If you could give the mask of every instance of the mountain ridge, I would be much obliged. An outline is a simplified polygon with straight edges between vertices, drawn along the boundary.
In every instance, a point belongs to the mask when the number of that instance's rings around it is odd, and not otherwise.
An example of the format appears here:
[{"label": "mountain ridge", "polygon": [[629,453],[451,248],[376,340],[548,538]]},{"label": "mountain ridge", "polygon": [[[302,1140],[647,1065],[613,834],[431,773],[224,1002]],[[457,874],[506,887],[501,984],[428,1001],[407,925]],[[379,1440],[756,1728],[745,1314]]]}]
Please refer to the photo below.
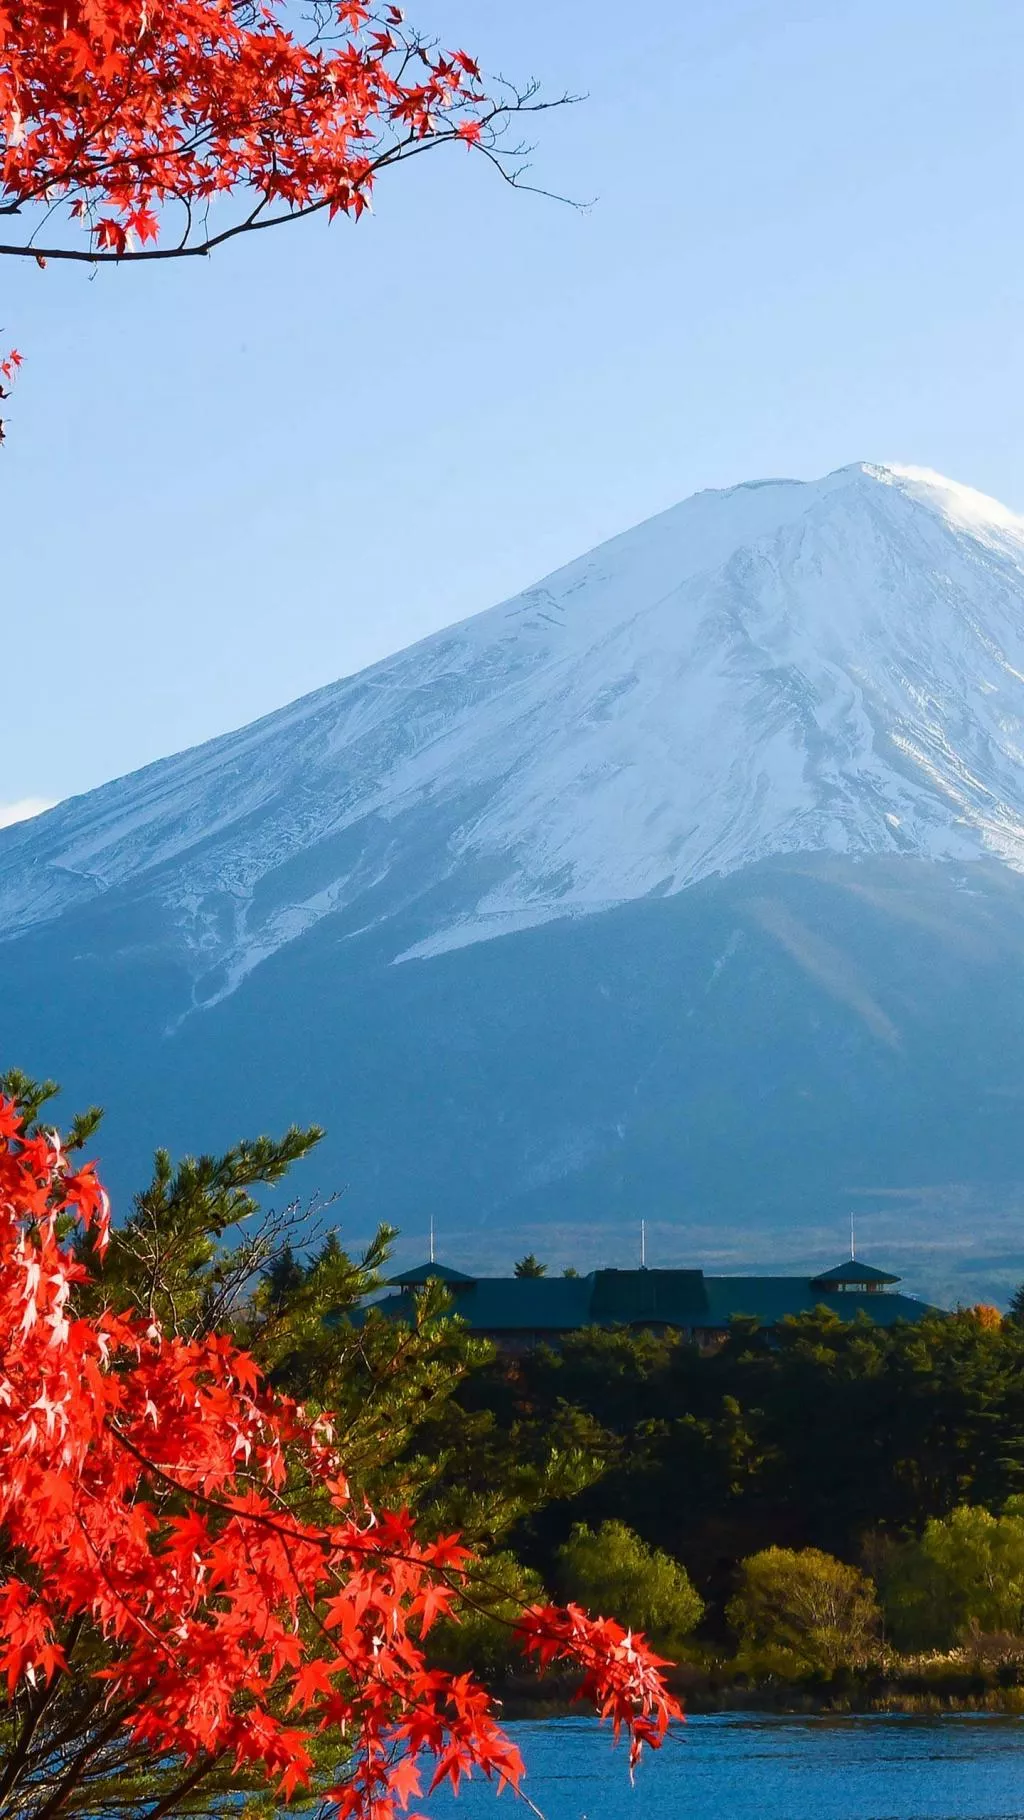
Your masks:
[{"label": "mountain ridge", "polygon": [[[458,898],[403,958],[686,886],[778,852],[806,850],[905,851],[962,861],[993,850],[1014,867],[1024,866],[1024,802],[1012,772],[1024,742],[1024,638],[1013,620],[1024,579],[1024,519],[929,471],[852,464],[817,482],[761,481],[703,493],[617,536],[511,599],[260,719],[0,833],[0,935],[14,935],[112,889],[153,883],[181,927],[197,978],[218,971],[225,990],[312,922],[370,898],[400,861],[408,818],[434,824],[431,883],[459,879]],[[878,606],[915,564],[918,599],[900,602],[902,624],[885,626]],[[971,700],[961,742],[950,741],[942,716]],[[981,622],[971,596],[981,584],[996,628]],[[324,863],[299,880],[293,860],[316,851]],[[935,669],[928,648],[942,634],[947,674]],[[355,854],[345,836],[361,825],[367,838]],[[994,715],[977,697],[998,696]]]}]

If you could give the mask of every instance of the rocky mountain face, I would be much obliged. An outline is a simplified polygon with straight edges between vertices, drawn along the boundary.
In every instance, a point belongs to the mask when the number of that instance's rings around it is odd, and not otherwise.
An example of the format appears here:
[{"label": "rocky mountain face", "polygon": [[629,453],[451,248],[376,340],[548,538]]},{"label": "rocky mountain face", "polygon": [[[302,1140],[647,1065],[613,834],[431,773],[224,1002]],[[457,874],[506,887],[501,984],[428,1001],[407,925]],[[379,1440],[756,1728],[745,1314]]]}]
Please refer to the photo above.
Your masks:
[{"label": "rocky mountain face", "polygon": [[432,1211],[455,1261],[499,1264],[527,1242],[564,1263],[631,1262],[641,1214],[664,1262],[759,1265],[829,1262],[856,1208],[864,1244],[907,1266],[911,1287],[970,1298],[1024,1276],[1019,1106],[1024,1079],[1024,521],[970,490],[921,471],[856,465],[815,483],[763,482],[700,495],[594,551],[515,599],[246,727],[0,832],[0,1055],[65,1079],[71,1094],[108,1101],[108,1172],[120,1190],[139,1183],[154,1143],[197,1149],[294,1117],[322,1120],[330,1135],[313,1173],[324,1189],[347,1184],[346,1222],[354,1234],[393,1218],[415,1251]]}]

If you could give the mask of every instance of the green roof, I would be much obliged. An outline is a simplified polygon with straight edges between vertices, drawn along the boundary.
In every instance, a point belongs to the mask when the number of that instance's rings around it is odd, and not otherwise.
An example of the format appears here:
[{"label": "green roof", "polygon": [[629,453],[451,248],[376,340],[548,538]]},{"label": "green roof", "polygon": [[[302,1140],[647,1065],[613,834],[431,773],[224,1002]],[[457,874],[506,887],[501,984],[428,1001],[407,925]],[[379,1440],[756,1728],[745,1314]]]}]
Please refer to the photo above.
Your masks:
[{"label": "green roof", "polygon": [[743,1316],[757,1319],[764,1326],[774,1326],[784,1319],[809,1313],[815,1308],[824,1306],[849,1321],[862,1311],[878,1326],[889,1326],[898,1321],[916,1321],[937,1310],[917,1299],[901,1294],[882,1295],[875,1291],[839,1291],[831,1293],[818,1287],[818,1278],[757,1276],[753,1277],[705,1277],[709,1297],[711,1317],[707,1326],[725,1328],[732,1319]]},{"label": "green roof", "polygon": [[848,1259],[834,1269],[820,1273],[812,1282],[823,1286],[834,1283],[856,1285],[863,1284],[892,1285],[900,1281],[899,1277],[854,1259]]},{"label": "green roof", "polygon": [[453,1312],[462,1317],[472,1329],[484,1332],[555,1333],[584,1327],[591,1324],[590,1301],[593,1279],[587,1278],[483,1278],[464,1288],[453,1288]]},{"label": "green roof", "polygon": [[[700,1270],[599,1270],[579,1278],[471,1278],[442,1266],[426,1266],[393,1279],[396,1288],[409,1290],[434,1273],[451,1287],[452,1309],[476,1333],[516,1336],[525,1340],[579,1330],[589,1326],[673,1327],[696,1332],[724,1331],[734,1317],[753,1317],[767,1327],[824,1305],[847,1321],[863,1311],[876,1325],[888,1326],[899,1320],[916,1321],[935,1310],[925,1303],[901,1294],[881,1294],[875,1289],[829,1290],[822,1285],[839,1281],[837,1274],[822,1278],[759,1276],[707,1276]],[[409,1302],[401,1293],[376,1304],[383,1313],[401,1317]],[[893,1281],[884,1272],[854,1277],[854,1282]]]},{"label": "green roof", "polygon": [[474,1282],[473,1278],[454,1268],[446,1265],[428,1262],[388,1279],[389,1285],[399,1287],[418,1287],[431,1280],[437,1280],[450,1285],[468,1285]]}]

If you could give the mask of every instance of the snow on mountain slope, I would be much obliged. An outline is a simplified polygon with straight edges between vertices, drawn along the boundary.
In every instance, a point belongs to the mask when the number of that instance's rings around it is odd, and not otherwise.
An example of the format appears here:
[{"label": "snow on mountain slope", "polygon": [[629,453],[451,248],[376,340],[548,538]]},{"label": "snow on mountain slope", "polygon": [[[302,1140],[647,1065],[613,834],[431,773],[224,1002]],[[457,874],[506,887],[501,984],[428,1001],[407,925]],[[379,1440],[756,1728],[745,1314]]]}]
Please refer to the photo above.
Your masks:
[{"label": "snow on mountain slope", "polygon": [[514,599],[246,727],[62,805],[35,821],[0,830],[0,933],[9,938],[115,890],[152,900],[172,927],[211,1003],[267,956],[329,914],[343,910],[365,925],[422,899],[423,935],[405,958],[652,894],[675,893],[703,878],[785,852],[898,853],[963,861],[988,854],[1024,872],[1024,521],[991,500],[923,470],[859,464],[812,483],[765,481],[700,495],[600,547]]}]

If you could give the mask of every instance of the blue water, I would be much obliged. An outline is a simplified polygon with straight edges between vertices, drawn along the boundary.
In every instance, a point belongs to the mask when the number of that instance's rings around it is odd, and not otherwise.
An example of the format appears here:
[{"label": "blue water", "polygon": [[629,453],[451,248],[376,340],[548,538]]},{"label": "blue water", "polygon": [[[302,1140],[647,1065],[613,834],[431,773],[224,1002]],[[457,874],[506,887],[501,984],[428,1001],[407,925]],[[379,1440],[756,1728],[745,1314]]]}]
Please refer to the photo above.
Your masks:
[{"label": "blue water", "polygon": [[[611,1748],[609,1736],[589,1720],[565,1719],[509,1726],[527,1764],[525,1790],[547,1820],[1021,1820],[1024,1815],[1024,1720],[965,1716],[921,1719],[890,1716],[800,1719],[770,1716],[691,1717],[655,1754],[645,1754],[631,1789],[624,1751]],[[505,1795],[496,1807],[493,1788],[473,1783],[457,1799],[439,1793],[420,1805],[439,1820],[526,1820],[528,1810]]]}]

